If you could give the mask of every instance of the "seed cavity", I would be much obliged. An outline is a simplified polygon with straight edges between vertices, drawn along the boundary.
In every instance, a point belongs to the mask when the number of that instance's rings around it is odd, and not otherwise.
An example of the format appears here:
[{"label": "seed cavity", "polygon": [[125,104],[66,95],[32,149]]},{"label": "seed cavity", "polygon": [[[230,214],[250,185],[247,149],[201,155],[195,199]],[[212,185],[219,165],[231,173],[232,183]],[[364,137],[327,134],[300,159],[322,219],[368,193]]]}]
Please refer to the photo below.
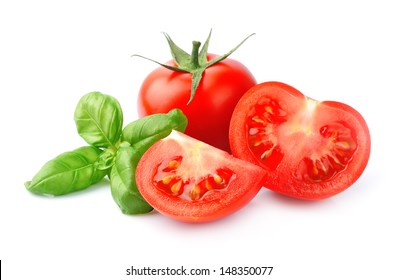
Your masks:
[{"label": "seed cavity", "polygon": [[282,123],[287,121],[287,113],[282,108],[280,104],[275,100],[268,98],[264,98],[254,106],[251,114],[247,116],[246,123],[246,135],[250,151],[260,162],[264,166],[273,170],[278,166],[284,156],[277,142],[277,140],[274,134],[276,127]]},{"label": "seed cavity", "polygon": [[353,157],[357,147],[356,140],[356,136],[352,130],[347,126],[349,125],[340,122],[336,122],[331,124],[321,127],[319,131],[320,135],[327,141],[322,154],[315,153],[310,157],[305,157],[299,164],[295,176],[298,178],[307,182],[313,182],[326,181],[331,179],[346,168]]},{"label": "seed cavity", "polygon": [[199,178],[195,178],[183,179],[179,174],[183,173],[183,170],[177,170],[181,168],[182,156],[167,160],[159,165],[155,176],[154,183],[158,189],[170,195],[179,197],[186,200],[197,201],[203,198],[208,192],[219,191],[226,189],[230,183],[236,176],[234,172],[227,168],[220,168],[211,173]]}]

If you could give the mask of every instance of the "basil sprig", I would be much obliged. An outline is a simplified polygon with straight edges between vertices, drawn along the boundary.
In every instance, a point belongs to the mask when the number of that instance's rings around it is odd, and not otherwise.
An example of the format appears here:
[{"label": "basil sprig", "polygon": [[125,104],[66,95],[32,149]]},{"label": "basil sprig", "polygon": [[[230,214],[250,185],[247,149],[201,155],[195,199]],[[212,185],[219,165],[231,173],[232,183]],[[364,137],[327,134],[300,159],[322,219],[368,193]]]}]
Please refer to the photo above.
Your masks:
[{"label": "basil sprig", "polygon": [[84,146],[75,150],[63,153],[46,163],[31,180],[25,183],[27,190],[36,194],[57,196],[67,194],[85,189],[99,182],[108,174],[110,181],[111,195],[123,213],[128,214],[141,214],[149,212],[153,209],[141,196],[135,182],[135,171],[140,158],[149,147],[159,140],[169,135],[172,130],[184,131],[187,125],[187,119],[180,109],[175,109],[166,114],[156,114],[145,117],[132,122],[123,129],[123,114],[120,104],[114,97],[97,92],[91,92],[81,98],[75,110],[74,117],[78,133],[90,146]]}]

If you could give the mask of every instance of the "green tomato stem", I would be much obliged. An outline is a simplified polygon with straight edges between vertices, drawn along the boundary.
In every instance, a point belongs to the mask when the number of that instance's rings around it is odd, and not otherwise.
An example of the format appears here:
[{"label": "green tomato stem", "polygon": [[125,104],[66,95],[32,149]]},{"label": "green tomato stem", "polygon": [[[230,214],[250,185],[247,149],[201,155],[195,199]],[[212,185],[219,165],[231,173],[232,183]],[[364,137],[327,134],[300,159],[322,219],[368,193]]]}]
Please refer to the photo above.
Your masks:
[{"label": "green tomato stem", "polygon": [[215,57],[211,61],[207,61],[207,53],[209,42],[211,36],[212,30],[206,40],[200,52],[201,43],[198,41],[193,41],[192,51],[190,55],[175,44],[167,33],[164,33],[170,48],[172,56],[176,65],[177,66],[172,66],[165,64],[160,63],[151,59],[138,55],[133,55],[147,59],[156,63],[170,70],[175,71],[188,73],[192,73],[192,78],[191,93],[190,98],[187,104],[188,105],[193,101],[196,91],[200,83],[202,76],[206,69],[219,62],[225,59],[241,46],[246,40],[254,34],[254,33],[245,38],[241,43],[227,53],[223,55]]},{"label": "green tomato stem", "polygon": [[191,56],[191,62],[194,70],[200,67],[199,60],[199,49],[201,45],[201,42],[197,41],[193,41],[193,46]]}]

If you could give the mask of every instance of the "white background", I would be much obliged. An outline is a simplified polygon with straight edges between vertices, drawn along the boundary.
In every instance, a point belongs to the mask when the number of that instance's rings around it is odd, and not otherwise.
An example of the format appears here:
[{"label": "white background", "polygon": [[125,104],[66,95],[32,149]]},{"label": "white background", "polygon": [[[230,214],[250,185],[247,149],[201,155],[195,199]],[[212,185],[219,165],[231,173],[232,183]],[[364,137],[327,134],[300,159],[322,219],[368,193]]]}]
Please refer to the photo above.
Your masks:
[{"label": "white background", "polygon": [[[396,214],[396,104],[391,98],[397,95],[396,80],[397,76],[396,5],[391,1],[168,1],[8,1],[0,3],[0,112],[1,116],[0,255],[3,279],[161,279],[166,277],[134,277],[125,275],[125,270],[131,266],[161,268],[165,267],[208,268],[218,273],[199,279],[397,279],[395,264],[397,247]],[[89,190],[62,197],[52,198],[36,196],[26,191],[23,184],[33,176],[46,161],[65,151],[84,145],[84,141],[78,136],[73,119],[75,106],[82,95],[96,89],[119,99],[124,112],[125,124],[137,118],[136,107],[137,92],[145,76],[157,66],[151,62],[130,56],[136,53],[161,61],[171,59],[166,41],[161,32],[165,31],[183,48],[190,52],[192,40],[205,40],[211,27],[213,31],[209,52],[220,54],[227,52],[249,34],[256,32],[232,57],[244,63],[260,82],[275,80],[290,84],[309,96],[319,100],[338,100],[354,107],[366,118],[372,137],[372,153],[367,169],[357,182],[345,192],[325,201],[307,202],[286,198],[264,190],[246,207],[234,215],[216,222],[196,225],[180,223],[155,213],[143,216],[126,216],[121,213],[112,198],[106,181]],[[220,266],[275,266],[272,275],[267,277],[237,277],[219,276]]]}]

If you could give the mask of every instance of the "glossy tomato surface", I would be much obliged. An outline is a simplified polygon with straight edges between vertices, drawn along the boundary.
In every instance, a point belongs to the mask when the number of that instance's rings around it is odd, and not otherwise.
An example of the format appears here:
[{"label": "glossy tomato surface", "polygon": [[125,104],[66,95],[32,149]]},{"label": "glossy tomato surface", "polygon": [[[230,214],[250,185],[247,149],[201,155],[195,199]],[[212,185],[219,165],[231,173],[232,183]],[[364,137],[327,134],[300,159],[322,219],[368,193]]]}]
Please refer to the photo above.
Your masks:
[{"label": "glossy tomato surface", "polygon": [[[230,119],[235,106],[243,94],[251,87],[256,84],[256,80],[247,68],[242,64],[235,60],[228,58],[207,68],[203,74],[201,81],[198,87],[193,101],[187,106],[191,92],[192,74],[189,73],[177,72],[161,67],[157,68],[146,77],[140,89],[138,100],[138,112],[140,117],[156,113],[166,113],[175,108],[180,108],[187,117],[189,122],[187,127],[185,133],[191,136],[223,150],[230,151],[228,135]],[[214,54],[208,54],[208,61],[216,56]],[[168,64],[175,66],[174,62],[169,62]]]},{"label": "glossy tomato surface", "polygon": [[221,150],[179,132],[173,131],[169,136],[156,143],[145,153],[138,164],[136,172],[136,180],[140,193],[151,206],[159,212],[175,219],[187,222],[205,222],[215,220],[233,213],[249,202],[257,193],[261,187],[263,172],[261,168],[253,164],[240,160]]},{"label": "glossy tomato surface", "polygon": [[370,134],[366,123],[362,116],[353,108],[343,103],[332,101],[320,102],[305,96],[296,89],[288,85],[277,82],[266,82],[251,88],[242,98],[237,105],[232,117],[230,131],[230,142],[232,151],[235,156],[261,166],[265,175],[265,186],[274,191],[290,196],[302,199],[314,200],[327,198],[343,191],[353,184],[364,171],[370,156]]}]

